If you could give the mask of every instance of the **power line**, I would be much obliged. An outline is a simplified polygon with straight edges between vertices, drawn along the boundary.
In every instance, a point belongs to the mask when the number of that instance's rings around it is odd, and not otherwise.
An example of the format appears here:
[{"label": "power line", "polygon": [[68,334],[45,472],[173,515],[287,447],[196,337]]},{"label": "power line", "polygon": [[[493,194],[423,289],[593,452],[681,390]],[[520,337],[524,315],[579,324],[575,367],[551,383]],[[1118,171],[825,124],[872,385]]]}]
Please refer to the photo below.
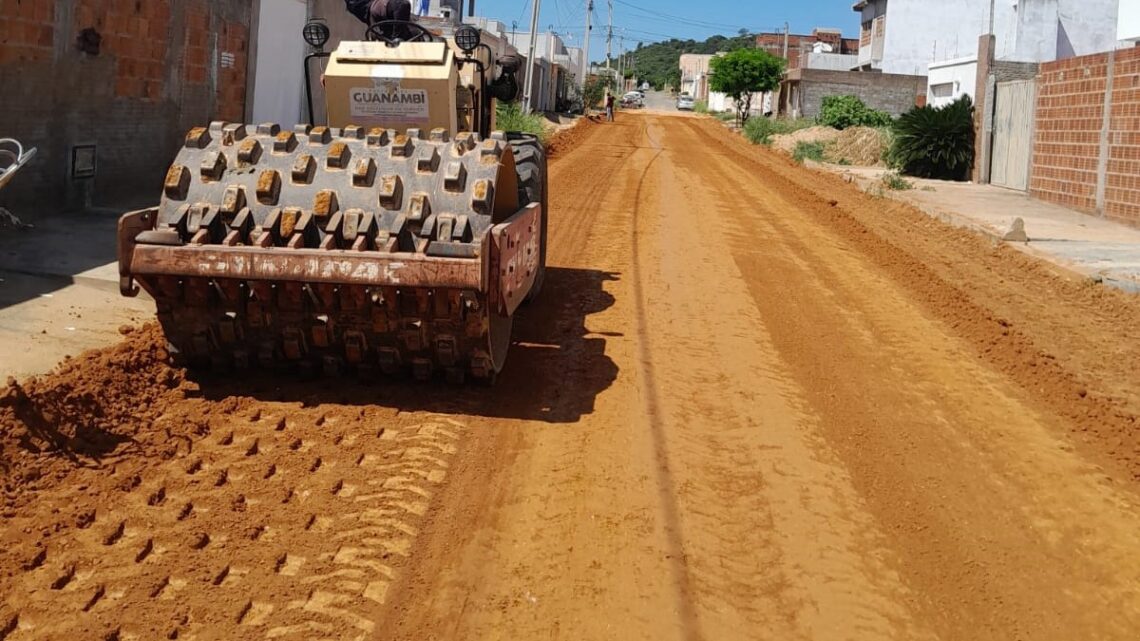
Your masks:
[{"label": "power line", "polygon": [[738,30],[745,27],[739,24],[733,25],[722,23],[716,23],[694,19],[694,18],[670,14],[654,9],[649,9],[641,7],[625,0],[612,0],[618,4],[625,6],[654,18],[662,18],[689,24],[698,25],[710,28],[723,29],[731,29]]}]

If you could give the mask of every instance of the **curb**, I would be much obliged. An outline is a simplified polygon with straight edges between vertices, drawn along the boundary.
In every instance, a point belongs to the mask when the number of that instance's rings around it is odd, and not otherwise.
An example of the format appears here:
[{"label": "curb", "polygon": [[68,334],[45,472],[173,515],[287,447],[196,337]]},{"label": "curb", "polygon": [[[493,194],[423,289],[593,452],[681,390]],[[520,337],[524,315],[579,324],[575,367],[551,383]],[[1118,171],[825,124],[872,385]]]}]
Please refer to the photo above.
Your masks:
[{"label": "curb", "polygon": [[[985,238],[995,245],[1005,245],[1032,257],[1043,261],[1080,279],[1085,279],[1132,294],[1140,294],[1140,282],[1113,278],[1093,269],[1063,261],[1054,255],[1032,247],[1032,238],[1026,242],[1013,242],[1004,240],[1002,234],[991,229],[964,215],[915,201],[905,197],[904,192],[885,191],[880,195],[912,207],[928,216],[948,225],[969,231]],[[870,188],[876,181],[847,172],[834,170],[828,165],[813,162],[810,167],[842,177],[865,193],[870,193]]]}]

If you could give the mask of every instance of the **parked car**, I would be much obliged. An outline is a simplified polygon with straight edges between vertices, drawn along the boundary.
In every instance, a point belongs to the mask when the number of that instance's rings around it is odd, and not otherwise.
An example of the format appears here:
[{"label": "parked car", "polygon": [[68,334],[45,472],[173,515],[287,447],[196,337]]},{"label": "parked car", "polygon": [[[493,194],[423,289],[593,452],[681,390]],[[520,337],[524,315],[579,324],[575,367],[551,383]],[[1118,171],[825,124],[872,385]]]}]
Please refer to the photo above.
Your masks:
[{"label": "parked car", "polygon": [[676,108],[681,111],[694,111],[695,103],[693,97],[683,94],[677,99]]},{"label": "parked car", "polygon": [[639,92],[633,91],[625,94],[620,101],[623,108],[633,108],[635,109],[644,107],[643,97]]}]

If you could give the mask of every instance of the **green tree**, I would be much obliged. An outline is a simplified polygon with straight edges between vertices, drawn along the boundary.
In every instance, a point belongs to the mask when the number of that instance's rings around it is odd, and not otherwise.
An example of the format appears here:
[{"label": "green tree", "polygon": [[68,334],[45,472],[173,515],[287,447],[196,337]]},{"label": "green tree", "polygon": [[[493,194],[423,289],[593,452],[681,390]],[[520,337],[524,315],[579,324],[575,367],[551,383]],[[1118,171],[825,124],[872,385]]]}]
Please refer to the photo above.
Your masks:
[{"label": "green tree", "polygon": [[739,49],[713,58],[710,63],[710,71],[709,88],[713,91],[726,94],[733,98],[736,105],[740,122],[745,124],[749,116],[753,93],[772,91],[777,88],[784,69],[785,61],[761,49]]},{"label": "green tree", "polygon": [[585,113],[588,114],[590,109],[597,108],[603,100],[607,88],[613,88],[616,86],[611,77],[598,75],[589,78],[586,83],[583,92],[583,108]]}]

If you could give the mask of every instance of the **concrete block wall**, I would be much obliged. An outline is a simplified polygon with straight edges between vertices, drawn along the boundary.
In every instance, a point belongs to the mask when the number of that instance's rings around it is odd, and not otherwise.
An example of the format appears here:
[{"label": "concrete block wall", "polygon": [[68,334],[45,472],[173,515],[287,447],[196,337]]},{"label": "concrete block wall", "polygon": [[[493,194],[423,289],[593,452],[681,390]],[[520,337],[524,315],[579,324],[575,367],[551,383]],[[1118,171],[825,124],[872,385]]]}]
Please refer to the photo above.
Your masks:
[{"label": "concrete block wall", "polygon": [[800,69],[789,73],[787,78],[798,85],[796,89],[798,106],[802,109],[799,116],[813,118],[819,116],[823,99],[828,96],[845,95],[855,95],[873,109],[885,111],[896,117],[909,110],[926,97],[927,76],[916,76],[862,72]]},{"label": "concrete block wall", "polygon": [[[0,195],[0,203],[27,220],[47,213],[90,206],[142,205],[157,200],[163,176],[188,129],[216,119],[244,120],[251,3],[246,0],[0,0],[0,84],[4,91],[0,136],[14,137],[40,150],[37,156]],[[97,171],[94,179],[71,178],[73,147],[90,144],[96,145]],[[93,29],[101,38],[98,54],[83,53],[77,39],[85,29]]]},{"label": "concrete block wall", "polygon": [[829,96],[846,95],[856,95],[870,108],[888,112],[895,118],[915,106],[916,93],[913,87],[883,86],[860,84],[820,83],[804,83],[803,117],[813,118],[820,115],[823,99]]},{"label": "concrete block wall", "polygon": [[1042,64],[1039,74],[1035,142],[1032,162],[1030,192],[1035,197],[1140,227],[1140,47]]}]

